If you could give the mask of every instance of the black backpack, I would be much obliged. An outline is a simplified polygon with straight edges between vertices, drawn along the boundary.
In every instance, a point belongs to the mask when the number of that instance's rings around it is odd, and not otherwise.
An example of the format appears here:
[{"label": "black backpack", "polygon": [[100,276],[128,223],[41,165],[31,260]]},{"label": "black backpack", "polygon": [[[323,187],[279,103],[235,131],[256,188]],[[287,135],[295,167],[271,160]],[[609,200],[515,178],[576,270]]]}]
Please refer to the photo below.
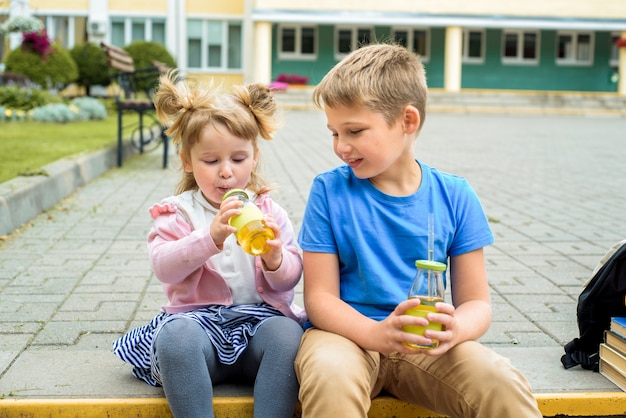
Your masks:
[{"label": "black backpack", "polygon": [[604,256],[594,271],[591,278],[586,284],[578,299],[577,312],[578,327],[580,335],[564,346],[565,353],[561,358],[561,362],[566,369],[576,366],[580,364],[582,368],[598,372],[599,366],[599,346],[604,340],[604,332],[609,329],[611,317],[626,316],[626,239],[614,245]]}]

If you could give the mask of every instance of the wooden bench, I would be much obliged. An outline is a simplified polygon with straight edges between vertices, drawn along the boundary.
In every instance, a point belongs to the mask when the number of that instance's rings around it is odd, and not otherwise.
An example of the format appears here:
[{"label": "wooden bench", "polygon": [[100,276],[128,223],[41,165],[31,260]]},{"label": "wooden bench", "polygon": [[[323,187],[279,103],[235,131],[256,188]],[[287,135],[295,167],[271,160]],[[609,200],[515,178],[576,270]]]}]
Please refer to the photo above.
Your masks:
[{"label": "wooden bench", "polygon": [[[155,148],[162,142],[163,146],[163,168],[167,168],[168,150],[168,138],[165,132],[165,127],[161,125],[156,116],[154,104],[151,97],[159,75],[167,72],[168,66],[155,60],[152,67],[140,69],[135,68],[133,59],[125,50],[101,41],[101,46],[107,57],[107,62],[119,87],[120,91],[116,96],[116,104],[118,117],[117,142],[117,165],[121,167],[123,160],[123,138],[124,128],[123,119],[124,113],[131,112],[138,114],[139,118],[138,123],[128,124],[133,128],[130,134],[130,142],[141,154],[145,150]],[[148,88],[142,91],[137,86],[141,83],[148,83]],[[149,117],[148,121],[144,120],[144,116]]]}]

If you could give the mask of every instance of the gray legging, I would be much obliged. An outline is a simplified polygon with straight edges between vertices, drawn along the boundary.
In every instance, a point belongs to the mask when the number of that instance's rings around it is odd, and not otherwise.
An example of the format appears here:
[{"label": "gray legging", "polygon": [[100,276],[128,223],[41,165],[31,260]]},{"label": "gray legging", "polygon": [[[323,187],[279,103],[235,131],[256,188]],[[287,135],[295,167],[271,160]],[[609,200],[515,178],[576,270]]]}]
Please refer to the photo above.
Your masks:
[{"label": "gray legging", "polygon": [[254,336],[250,338],[248,347],[233,365],[225,365],[219,362],[215,349],[202,327],[193,320],[182,318],[171,321],[164,325],[157,337],[155,344],[164,391],[174,417],[188,418],[201,417],[214,417],[212,401],[214,384],[229,382],[254,383],[254,418],[292,418],[297,400],[298,386],[293,365],[303,331],[299,324],[290,318],[277,316],[265,321],[257,330]]}]

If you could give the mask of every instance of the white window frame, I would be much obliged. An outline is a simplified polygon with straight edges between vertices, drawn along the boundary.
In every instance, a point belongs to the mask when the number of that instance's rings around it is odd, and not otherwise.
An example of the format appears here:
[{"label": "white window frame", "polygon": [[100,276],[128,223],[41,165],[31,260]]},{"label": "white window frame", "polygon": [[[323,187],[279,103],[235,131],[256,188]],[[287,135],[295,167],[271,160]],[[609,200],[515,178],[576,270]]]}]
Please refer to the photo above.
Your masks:
[{"label": "white window frame", "polygon": [[[502,33],[502,41],[501,58],[503,64],[536,65],[539,63],[540,49],[540,32],[535,30],[522,30],[504,29]],[[524,38],[526,34],[531,34],[535,35],[536,42],[535,45],[535,58],[524,58]],[[506,35],[517,35],[517,57],[508,57],[504,54],[506,46]]]},{"label": "white window frame", "polygon": [[[189,66],[189,60],[186,64],[187,68],[194,71],[198,71],[206,73],[240,73],[244,67],[244,47],[243,43],[244,37],[244,21],[237,19],[217,19],[191,18],[187,20],[200,21],[201,25],[200,51],[200,67],[193,67]],[[209,47],[208,32],[208,27],[209,23],[220,23],[222,27],[221,33],[222,37],[220,41],[221,51],[220,66],[209,66],[208,45]],[[240,66],[235,68],[229,67],[229,51],[230,47],[229,38],[229,29],[231,25],[239,26],[240,30],[239,60]],[[186,32],[185,36],[188,42],[190,38]]]},{"label": "white window frame", "polygon": [[[278,26],[278,59],[301,60],[316,60],[318,55],[318,29],[317,25],[310,25],[304,24],[300,25],[296,24],[282,24]],[[313,29],[314,49],[312,53],[306,53],[302,51],[303,34],[302,33],[303,29]],[[294,31],[295,52],[284,52],[282,43],[283,39],[283,31],[288,29]]]},{"label": "white window frame", "polygon": [[[555,59],[557,65],[582,66],[589,66],[593,65],[594,57],[594,49],[595,33],[591,31],[558,31],[556,35],[556,45],[555,49],[556,53]],[[572,50],[568,57],[562,58],[558,58],[559,48],[559,40],[561,36],[571,36],[571,42]],[[581,45],[580,47],[578,37],[581,35],[589,35],[589,44],[588,59],[579,59],[578,57],[580,53]]]},{"label": "white window frame", "polygon": [[346,56],[349,52],[344,53],[339,51],[339,31],[351,31],[350,47],[351,52],[355,50],[360,46],[358,42],[358,31],[365,30],[369,31],[370,41],[371,43],[373,41],[375,34],[373,26],[365,25],[343,25],[339,26],[335,26],[334,37],[334,53],[335,59],[340,60]]},{"label": "white window frame", "polygon": [[[486,31],[483,29],[467,28],[463,29],[463,33],[462,40],[463,38],[462,53],[462,62],[465,63],[476,64],[480,64],[484,63],[485,58],[486,42]],[[469,57],[469,46],[470,36],[469,36],[471,32],[475,32],[480,33],[481,37],[480,53],[480,57]]]},{"label": "white window frame", "polygon": [[[391,34],[395,41],[396,37],[396,32],[402,31],[403,32],[407,32],[407,49],[415,53],[420,55],[421,62],[428,62],[430,55],[430,45],[431,39],[430,28],[424,27],[409,27],[400,26],[396,27],[392,27]],[[415,51],[413,47],[415,38],[415,31],[421,31],[425,32],[425,50],[423,54],[420,54],[419,51]]]}]

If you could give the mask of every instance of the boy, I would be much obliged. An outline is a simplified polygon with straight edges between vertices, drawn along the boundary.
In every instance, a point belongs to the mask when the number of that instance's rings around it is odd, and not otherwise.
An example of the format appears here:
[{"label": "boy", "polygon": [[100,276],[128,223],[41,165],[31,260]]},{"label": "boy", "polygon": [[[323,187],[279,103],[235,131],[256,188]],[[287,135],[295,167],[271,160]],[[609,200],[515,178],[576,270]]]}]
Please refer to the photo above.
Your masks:
[{"label": "boy", "polygon": [[[316,177],[311,189],[299,237],[304,259],[304,298],[311,326],[303,337],[295,364],[299,382],[303,417],[366,417],[372,399],[383,390],[401,399],[453,417],[542,417],[527,380],[508,360],[475,341],[487,331],[491,321],[491,306],[482,249],[494,241],[485,214],[473,190],[463,178],[440,172],[415,159],[413,151],[416,139],[424,122],[427,91],[424,70],[418,58],[400,45],[380,44],[366,46],[353,52],[331,70],[314,90],[314,103],[325,111],[335,153],[345,164]],[[428,226],[430,213],[434,215],[434,260],[449,264],[452,304],[439,302],[426,319],[405,315],[407,310],[420,304],[418,299],[406,300],[415,272],[415,259],[428,259]],[[445,329],[420,336],[402,331],[404,325],[426,325],[429,321],[441,323]],[[440,342],[433,350],[417,350],[407,347],[404,343],[429,344],[433,338]]]}]

